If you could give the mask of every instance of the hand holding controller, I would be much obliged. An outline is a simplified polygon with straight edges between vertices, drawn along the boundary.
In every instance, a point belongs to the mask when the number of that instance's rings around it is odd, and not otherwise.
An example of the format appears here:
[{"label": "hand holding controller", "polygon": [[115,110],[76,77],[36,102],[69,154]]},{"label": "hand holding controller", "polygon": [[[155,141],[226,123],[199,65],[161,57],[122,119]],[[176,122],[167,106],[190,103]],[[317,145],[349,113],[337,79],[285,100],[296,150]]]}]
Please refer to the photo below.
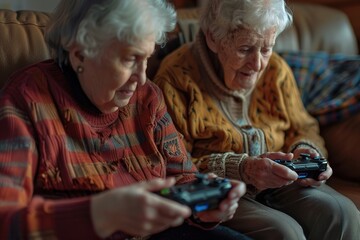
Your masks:
[{"label": "hand holding controller", "polygon": [[232,186],[228,179],[218,178],[208,178],[208,176],[204,174],[197,174],[197,180],[194,182],[186,184],[178,185],[168,188],[163,189],[156,193],[162,196],[188,206],[192,209],[193,213],[195,213],[218,208],[219,203],[224,199],[225,199]]},{"label": "hand holding controller", "polygon": [[273,160],[276,162],[285,166],[286,166],[297,173],[299,177],[298,176],[299,179],[310,178],[317,180],[320,173],[326,171],[327,167],[327,161],[325,158],[317,157],[311,158],[309,154],[306,154],[302,153],[298,159],[293,160],[289,161],[285,160]]}]

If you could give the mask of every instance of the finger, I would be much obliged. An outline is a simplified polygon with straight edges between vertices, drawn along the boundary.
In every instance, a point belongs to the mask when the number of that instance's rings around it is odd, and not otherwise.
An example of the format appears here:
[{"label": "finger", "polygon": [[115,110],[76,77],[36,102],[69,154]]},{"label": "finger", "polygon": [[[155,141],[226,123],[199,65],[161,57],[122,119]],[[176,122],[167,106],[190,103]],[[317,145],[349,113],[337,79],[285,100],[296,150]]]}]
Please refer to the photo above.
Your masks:
[{"label": "finger", "polygon": [[306,179],[300,179],[296,182],[302,186],[307,187],[315,186],[313,187],[318,186],[322,185],[321,184],[321,181],[315,181],[314,179],[308,178],[304,178]]},{"label": "finger", "polygon": [[302,154],[309,154],[311,158],[319,156],[319,153],[314,149],[310,147],[300,147],[298,148],[294,151],[294,159],[302,158],[299,156]]},{"label": "finger", "polygon": [[232,204],[228,210],[227,210],[225,215],[224,216],[221,220],[221,221],[225,221],[231,219],[235,213],[238,207],[238,202],[235,202],[237,203]]},{"label": "finger", "polygon": [[209,178],[216,178],[219,176],[214,173],[209,173],[207,174]]},{"label": "finger", "polygon": [[319,176],[318,180],[321,181],[322,181],[326,180],[330,178],[333,172],[332,168],[328,165],[328,166],[325,172],[322,172]]},{"label": "finger", "polygon": [[283,165],[275,162],[273,162],[272,165],[272,173],[279,177],[287,182],[289,181],[293,181],[297,180],[298,176],[298,174],[294,171]]},{"label": "finger", "polygon": [[229,193],[228,196],[228,197],[232,199],[241,197],[242,196],[246,193],[246,184],[243,182],[235,180],[230,180],[231,185],[232,183],[232,188]]},{"label": "finger", "polygon": [[229,208],[227,208],[227,211],[223,211],[219,209],[215,209],[197,213],[197,215],[202,222],[219,222],[223,221],[229,217],[227,216],[233,215],[234,211],[232,212],[229,211]]},{"label": "finger", "polygon": [[260,155],[260,157],[265,158],[273,159],[273,160],[277,159],[284,160],[291,160],[293,157],[293,153],[274,152],[267,152],[267,153]]},{"label": "finger", "polygon": [[157,208],[159,212],[162,216],[170,218],[179,217],[188,218],[191,214],[191,209],[187,206],[179,203],[170,199],[165,198],[161,196],[154,194],[154,198],[155,198],[153,205],[153,207]]},{"label": "finger", "polygon": [[181,216],[170,216],[166,214],[162,214],[160,213],[157,217],[157,218],[151,221],[154,228],[159,229],[165,229],[171,227],[179,226],[180,225],[184,222],[187,217],[186,218]]},{"label": "finger", "polygon": [[152,192],[161,190],[161,189],[170,187],[174,185],[176,181],[175,178],[171,177],[172,178],[163,179],[159,178],[151,180],[144,182],[141,183],[141,185],[144,189],[149,191]]},{"label": "finger", "polygon": [[233,215],[238,207],[238,198],[236,201],[235,199],[231,201],[223,201],[219,204],[219,208],[202,212],[196,214],[200,217],[201,221],[202,220],[206,222],[212,222],[223,221],[229,217],[231,215]]},{"label": "finger", "polygon": [[228,205],[231,205],[238,202],[241,196],[243,196],[246,192],[246,185],[242,182],[235,180],[231,180],[232,188],[226,198],[221,201],[219,205],[219,209],[224,210],[226,209]]},{"label": "finger", "polygon": [[234,199],[230,201],[222,201],[219,205],[219,210],[222,211],[229,211],[229,209],[236,208],[237,208],[239,199]]},{"label": "finger", "polygon": [[185,218],[188,218],[191,214],[191,210],[186,206],[180,204],[176,202],[163,198],[155,194],[154,193],[151,199],[150,198],[149,205],[143,219],[138,222],[142,222],[141,228],[146,232],[147,231],[152,232],[162,230],[172,226],[177,226],[183,222]]}]

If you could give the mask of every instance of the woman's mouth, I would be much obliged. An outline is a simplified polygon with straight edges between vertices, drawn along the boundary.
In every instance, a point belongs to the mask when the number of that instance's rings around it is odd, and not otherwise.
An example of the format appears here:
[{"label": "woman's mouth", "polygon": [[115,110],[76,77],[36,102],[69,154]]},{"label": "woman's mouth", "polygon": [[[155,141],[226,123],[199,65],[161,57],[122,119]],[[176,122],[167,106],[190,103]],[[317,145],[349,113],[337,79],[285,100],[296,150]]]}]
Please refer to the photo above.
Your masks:
[{"label": "woman's mouth", "polygon": [[118,93],[120,95],[124,98],[129,98],[133,96],[134,92],[134,90],[119,90]]}]

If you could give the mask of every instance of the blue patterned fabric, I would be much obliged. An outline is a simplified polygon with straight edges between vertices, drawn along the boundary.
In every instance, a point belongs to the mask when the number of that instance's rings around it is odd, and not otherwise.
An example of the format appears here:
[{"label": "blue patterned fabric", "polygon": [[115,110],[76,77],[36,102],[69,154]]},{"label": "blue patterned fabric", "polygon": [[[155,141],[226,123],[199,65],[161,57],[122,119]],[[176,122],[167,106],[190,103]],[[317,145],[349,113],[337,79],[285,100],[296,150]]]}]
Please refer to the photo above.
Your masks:
[{"label": "blue patterned fabric", "polygon": [[303,102],[310,114],[317,118],[321,125],[325,125],[339,121],[348,117],[360,111],[360,56],[333,55],[323,52],[315,52],[311,53],[303,52],[283,52],[279,53],[287,62],[293,71],[296,80],[300,90]]}]

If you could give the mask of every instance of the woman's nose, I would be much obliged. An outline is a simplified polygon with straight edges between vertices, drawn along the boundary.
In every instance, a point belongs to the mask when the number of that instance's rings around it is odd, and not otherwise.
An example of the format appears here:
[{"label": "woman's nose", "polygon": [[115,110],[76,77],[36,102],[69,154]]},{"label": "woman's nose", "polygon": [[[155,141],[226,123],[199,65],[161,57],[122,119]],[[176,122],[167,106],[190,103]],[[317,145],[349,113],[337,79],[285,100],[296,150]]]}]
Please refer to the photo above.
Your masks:
[{"label": "woman's nose", "polygon": [[251,55],[249,62],[251,66],[251,69],[257,72],[261,70],[261,53],[256,51],[257,52],[253,52]]},{"label": "woman's nose", "polygon": [[136,81],[139,83],[137,84],[144,85],[145,83],[147,78],[146,75],[147,61],[145,60],[146,61],[142,61],[137,65],[136,74]]}]

